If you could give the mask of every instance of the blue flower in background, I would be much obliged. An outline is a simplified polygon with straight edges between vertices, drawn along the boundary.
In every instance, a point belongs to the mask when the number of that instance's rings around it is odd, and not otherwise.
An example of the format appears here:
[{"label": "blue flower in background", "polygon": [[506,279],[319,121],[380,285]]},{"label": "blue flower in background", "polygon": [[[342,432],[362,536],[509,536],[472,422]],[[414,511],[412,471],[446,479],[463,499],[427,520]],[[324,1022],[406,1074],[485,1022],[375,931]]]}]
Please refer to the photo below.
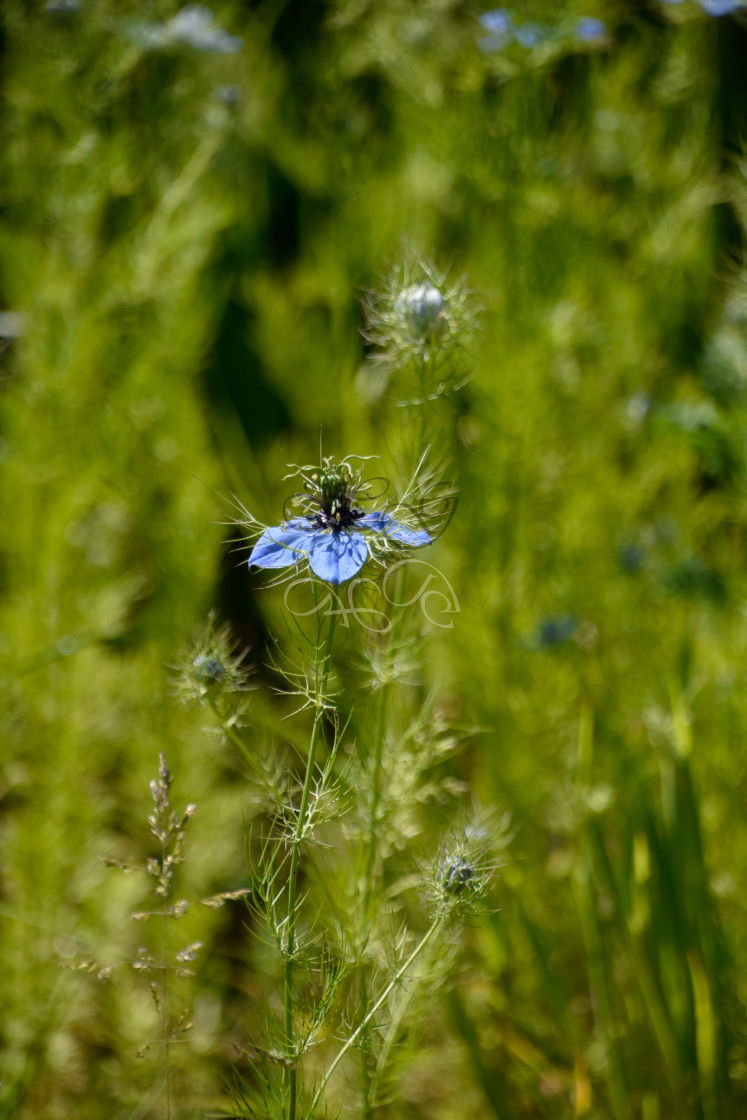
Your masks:
[{"label": "blue flower in background", "polygon": [[572,614],[550,617],[542,620],[534,633],[525,642],[526,648],[533,650],[549,649],[563,644],[573,637],[579,625],[578,619]]},{"label": "blue flower in background", "polygon": [[516,42],[525,49],[530,49],[548,41],[554,34],[552,27],[535,21],[529,21],[518,25],[514,24],[512,13],[507,9],[502,8],[483,13],[480,17],[480,23],[489,35],[481,40],[478,45],[482,51],[489,52],[498,50],[512,42]]},{"label": "blue flower in background", "polygon": [[240,103],[242,96],[242,88],[237,85],[222,85],[215,88],[212,92],[213,97],[224,104],[233,107]]},{"label": "blue flower in background", "polygon": [[386,540],[414,547],[430,544],[432,539],[426,530],[410,530],[399,523],[390,513],[383,511],[366,512],[355,505],[356,494],[361,490],[360,472],[355,473],[346,460],[337,466],[330,460],[325,460],[324,467],[312,474],[300,472],[309,489],[296,497],[296,503],[304,506],[307,512],[280,525],[266,529],[256,543],[249,558],[249,566],[282,570],[306,558],[313,573],[326,582],[337,585],[355,576],[363,566],[369,554],[369,544],[366,533],[378,534]]},{"label": "blue flower in background", "polygon": [[494,35],[505,35],[510,36],[513,29],[512,16],[508,9],[503,8],[484,13],[480,17],[480,22],[485,30]]},{"label": "blue flower in background", "polygon": [[65,17],[77,15],[81,7],[81,0],[47,0],[43,10],[52,16]]},{"label": "blue flower in background", "polygon": [[509,43],[514,37],[514,28],[511,12],[507,9],[502,8],[484,13],[480,16],[480,22],[483,28],[489,32],[488,36],[480,40],[478,45],[482,51],[487,52],[498,50]]},{"label": "blue flower in background", "polygon": [[546,619],[540,625],[538,632],[539,644],[544,647],[550,647],[564,643],[571,637],[578,627],[578,620],[573,615],[567,615],[556,618]]},{"label": "blue flower in background", "polygon": [[135,23],[129,26],[128,35],[146,49],[158,50],[183,45],[202,52],[223,53],[234,53],[241,48],[243,40],[239,37],[233,36],[218,25],[211,10],[199,4],[188,4],[165,23]]},{"label": "blue flower in background", "polygon": [[575,38],[583,42],[588,42],[597,41],[603,39],[607,36],[607,28],[603,21],[593,17],[584,17],[577,25],[573,33]]},{"label": "blue flower in background", "polygon": [[645,550],[638,544],[634,542],[622,543],[618,549],[618,558],[621,566],[625,572],[632,575],[640,572],[643,567],[646,557]]},{"label": "blue flower in background", "polygon": [[199,4],[190,4],[178,12],[167,24],[168,32],[171,38],[201,51],[223,53],[233,53],[242,47],[242,39],[231,35],[215,23],[213,12]]},{"label": "blue flower in background", "polygon": [[626,417],[631,421],[635,423],[640,423],[644,421],[652,409],[652,402],[650,396],[643,392],[636,392],[628,400],[625,407]]},{"label": "blue flower in background", "polygon": [[732,0],[701,0],[701,5],[704,11],[709,15],[716,18],[732,13],[740,8],[741,4]]},{"label": "blue flower in background", "polygon": [[548,29],[543,25],[533,21],[529,21],[516,29],[516,41],[523,47],[528,49],[541,44],[548,36]]}]

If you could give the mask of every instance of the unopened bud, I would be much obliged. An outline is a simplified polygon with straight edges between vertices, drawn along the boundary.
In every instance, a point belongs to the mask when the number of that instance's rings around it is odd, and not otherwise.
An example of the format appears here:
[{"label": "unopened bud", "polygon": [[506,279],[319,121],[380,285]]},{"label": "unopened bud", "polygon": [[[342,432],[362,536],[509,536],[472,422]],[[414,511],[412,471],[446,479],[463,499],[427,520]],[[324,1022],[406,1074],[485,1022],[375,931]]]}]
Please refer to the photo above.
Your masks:
[{"label": "unopened bud", "polygon": [[453,857],[444,861],[439,871],[438,878],[445,893],[457,895],[461,894],[467,884],[473,879],[473,867],[462,857]]},{"label": "unopened bud", "polygon": [[410,286],[401,292],[397,299],[397,308],[413,338],[419,341],[425,341],[441,332],[446,323],[446,303],[440,290],[432,284],[424,283]]},{"label": "unopened bud", "polygon": [[198,679],[206,683],[216,683],[222,680],[225,675],[225,669],[220,660],[214,657],[197,656],[193,661],[193,666],[196,672]]}]

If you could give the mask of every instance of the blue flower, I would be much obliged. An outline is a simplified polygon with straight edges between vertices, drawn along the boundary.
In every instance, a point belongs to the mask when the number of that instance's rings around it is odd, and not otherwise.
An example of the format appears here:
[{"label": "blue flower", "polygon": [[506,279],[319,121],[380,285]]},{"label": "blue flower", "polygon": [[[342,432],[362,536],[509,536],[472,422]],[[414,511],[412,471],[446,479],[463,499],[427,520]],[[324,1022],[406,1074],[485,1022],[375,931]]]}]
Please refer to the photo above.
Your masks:
[{"label": "blue flower", "polygon": [[570,639],[578,628],[578,621],[573,614],[544,618],[526,644],[528,648],[534,650],[547,649],[561,645]]},{"label": "blue flower", "polygon": [[482,27],[491,34],[480,40],[478,46],[482,51],[487,52],[498,50],[510,42],[514,35],[514,30],[512,16],[508,9],[502,8],[484,13],[479,17]]},{"label": "blue flower", "polygon": [[417,547],[431,543],[431,536],[424,530],[410,530],[399,523],[390,513],[383,511],[366,512],[355,505],[356,493],[365,488],[360,479],[360,472],[355,473],[345,459],[338,467],[330,460],[325,460],[324,468],[311,474],[299,472],[309,487],[305,493],[297,495],[295,501],[307,509],[303,516],[291,518],[283,524],[266,529],[255,544],[248,562],[250,566],[280,570],[307,558],[311,571],[321,579],[336,585],[355,576],[363,566],[369,554],[368,532],[398,543]]},{"label": "blue flower", "polygon": [[215,88],[212,92],[212,96],[217,100],[229,106],[235,106],[240,103],[242,96],[242,88],[237,85],[222,85]]},{"label": "blue flower", "polygon": [[605,38],[607,34],[607,26],[600,20],[593,17],[584,17],[577,25],[573,33],[575,38],[584,42],[600,40]]},{"label": "blue flower", "polygon": [[495,35],[504,35],[509,36],[512,31],[512,17],[510,11],[504,8],[494,10],[484,13],[480,17],[480,22],[485,30]]},{"label": "blue flower", "polygon": [[618,558],[621,565],[625,572],[629,574],[636,574],[640,572],[643,567],[645,560],[645,551],[641,546],[633,542],[628,542],[621,545],[618,550]]},{"label": "blue flower", "polygon": [[126,33],[143,47],[150,50],[166,49],[175,45],[185,45],[201,52],[232,53],[240,50],[243,41],[240,37],[232,36],[217,24],[211,10],[199,4],[188,4],[165,23],[142,23],[138,21],[125,28]]},{"label": "blue flower", "polygon": [[189,4],[178,12],[167,24],[167,31],[170,38],[200,51],[223,53],[233,53],[242,47],[242,39],[231,35],[215,23],[213,12],[199,4]]},{"label": "blue flower", "polygon": [[56,17],[65,17],[77,15],[81,6],[81,0],[48,0],[44,8],[45,12]]},{"label": "blue flower", "polygon": [[701,0],[701,5],[704,11],[709,15],[715,17],[721,17],[737,10],[741,7],[741,4],[732,0]]},{"label": "blue flower", "polygon": [[539,45],[547,38],[548,32],[547,28],[541,24],[534,21],[530,21],[516,28],[516,41],[523,47],[527,49]]}]

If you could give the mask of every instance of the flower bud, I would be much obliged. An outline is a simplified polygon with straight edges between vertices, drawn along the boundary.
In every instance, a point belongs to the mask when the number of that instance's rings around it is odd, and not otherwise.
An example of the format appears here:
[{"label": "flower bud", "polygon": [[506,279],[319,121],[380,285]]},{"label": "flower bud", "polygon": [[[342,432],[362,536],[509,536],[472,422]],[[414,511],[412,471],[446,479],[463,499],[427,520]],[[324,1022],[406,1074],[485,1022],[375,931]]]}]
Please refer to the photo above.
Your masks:
[{"label": "flower bud", "polygon": [[176,693],[185,701],[196,701],[202,704],[224,703],[228,694],[245,692],[248,687],[247,681],[252,669],[245,662],[246,649],[240,650],[232,638],[228,624],[216,628],[212,614],[205,628],[196,634],[192,647],[181,652],[178,663],[171,667],[176,671],[172,681]]},{"label": "flower bud", "polygon": [[439,334],[446,325],[446,304],[440,289],[429,283],[420,283],[404,289],[397,298],[396,305],[398,311],[413,339],[424,342]]},{"label": "flower bud", "polygon": [[193,663],[197,678],[204,683],[216,683],[222,680],[225,675],[225,668],[221,661],[216,657],[209,657],[201,655],[194,658]]},{"label": "flower bud", "polygon": [[465,887],[473,878],[473,868],[467,860],[461,857],[450,857],[443,862],[439,870],[438,879],[445,894],[460,895]]}]

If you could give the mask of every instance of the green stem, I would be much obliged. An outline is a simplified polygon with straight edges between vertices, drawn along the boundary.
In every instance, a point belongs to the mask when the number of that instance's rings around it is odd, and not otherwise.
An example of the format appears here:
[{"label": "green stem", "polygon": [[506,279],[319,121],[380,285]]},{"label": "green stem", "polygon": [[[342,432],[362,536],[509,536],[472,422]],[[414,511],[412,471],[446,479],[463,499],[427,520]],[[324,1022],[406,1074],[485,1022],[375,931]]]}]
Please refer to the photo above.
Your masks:
[{"label": "green stem", "polygon": [[358,1027],[346,1041],[331,1064],[319,1085],[313,1098],[306,1120],[313,1120],[321,1104],[326,1087],[337,1067],[348,1052],[371,1022],[376,1013],[386,1001],[391,993],[415,961],[420,955],[442,923],[443,918],[439,917],[432,924],[412,952],[396,972],[389,983],[376,1001],[371,1007]]},{"label": "green stem", "polygon": [[[611,991],[608,980],[604,947],[595,901],[593,873],[593,860],[588,827],[581,832],[584,839],[584,850],[576,865],[574,881],[582,935],[585,946],[594,1011],[597,1027],[607,1046],[609,1055],[607,1078],[611,1109],[616,1120],[629,1120],[629,1106],[625,1072],[619,1042],[615,1033]],[[593,771],[594,733],[594,716],[591,707],[584,707],[581,712],[579,727],[577,763],[577,789],[581,797],[591,784]]]},{"label": "green stem", "polygon": [[[417,993],[417,988],[414,984],[409,990],[404,992],[397,1006],[397,1013],[392,1019],[383,1037],[383,1042],[377,1058],[377,1075],[380,1079],[387,1067],[392,1049],[397,1042],[400,1031],[410,1003]],[[428,969],[428,957],[422,968]]]},{"label": "green stem", "polygon": [[[383,760],[383,748],[385,733],[388,680],[381,683],[381,689],[374,740],[374,765],[372,777],[370,829],[364,867],[364,894],[363,905],[364,939],[367,938],[373,874],[377,845],[377,821],[382,794],[381,787],[381,775]],[[388,641],[387,664],[391,652],[397,648],[398,630],[395,625],[396,615],[393,619]],[[399,602],[404,581],[404,570],[401,566],[397,572],[394,596],[395,604]]]},{"label": "green stem", "polygon": [[[382,798],[381,779],[383,764],[383,751],[386,723],[387,696],[388,682],[384,681],[381,685],[374,740],[374,763],[371,784],[370,832],[368,837],[363,874],[362,929],[363,947],[367,944],[370,935],[371,913],[371,900],[375,893],[373,881],[378,845],[378,817]],[[364,1106],[363,1110],[364,1120],[369,1120],[372,1115],[368,1055],[364,1045],[361,1054],[361,1068]],[[365,967],[362,963],[359,978],[359,996],[362,1012],[366,1014],[368,1007],[368,996]],[[403,583],[404,571],[401,567],[397,573],[395,596],[395,604],[399,601]],[[397,634],[393,621],[390,633],[387,654],[396,647]]]},{"label": "green stem", "polygon": [[[371,1102],[371,1079],[369,1065],[369,1052],[366,1044],[368,1033],[367,1028],[364,1033],[363,1042],[361,1049],[361,1075],[363,1099],[362,1106],[362,1112],[363,1120],[371,1120],[373,1113]],[[369,998],[366,976],[365,967],[361,967],[359,974],[359,998],[360,1008],[365,1018],[368,1012]]]},{"label": "green stem", "polygon": [[419,392],[420,398],[417,410],[417,424],[415,448],[415,455],[420,457],[425,443],[427,407],[428,361],[426,351],[421,349],[418,367]]},{"label": "green stem", "polygon": [[373,872],[377,847],[377,821],[381,796],[381,774],[383,759],[383,745],[386,717],[386,684],[382,684],[379,702],[374,743],[374,764],[372,776],[370,826],[364,869],[363,924],[364,942],[368,939]]},{"label": "green stem", "polygon": [[226,717],[216,702],[212,697],[208,697],[208,702],[224,733],[259,777],[263,777],[263,772],[261,767],[257,761],[252,755],[246,744],[233,725],[227,721]]},{"label": "green stem", "polygon": [[[362,905],[362,949],[367,944],[370,933],[374,870],[377,848],[377,821],[381,796],[381,776],[386,709],[386,685],[382,685],[377,718],[374,745],[374,767],[372,777],[370,828],[367,844],[363,877],[364,885]],[[370,1077],[367,1051],[365,1045],[361,1052],[361,1071],[363,1090],[363,1120],[370,1120],[372,1113],[370,1098]],[[366,1014],[368,1007],[368,995],[365,963],[361,962],[359,976],[359,998],[362,1011]]]},{"label": "green stem", "polygon": [[[324,713],[324,697],[330,669],[332,643],[337,615],[332,614],[321,668],[321,681],[317,675],[316,710],[311,735],[304,782],[295,833],[293,838],[288,887],[288,927],[285,966],[284,987],[285,1022],[285,1044],[289,1057],[295,1061],[295,1046],[293,986],[293,960],[295,949],[295,930],[297,918],[297,883],[299,862],[321,725]],[[288,1120],[295,1120],[297,1097],[297,1070],[294,1063],[289,1069],[288,1082]]]},{"label": "green stem", "polygon": [[[165,1070],[166,1086],[167,1120],[171,1120],[170,1054],[169,1024],[168,1017],[168,984],[167,939],[168,921],[166,896],[162,894],[162,1005],[161,1010],[163,1041],[165,1050]],[[164,839],[163,820],[161,826],[161,835],[162,853],[161,868],[165,868],[166,854],[166,843]]]}]

